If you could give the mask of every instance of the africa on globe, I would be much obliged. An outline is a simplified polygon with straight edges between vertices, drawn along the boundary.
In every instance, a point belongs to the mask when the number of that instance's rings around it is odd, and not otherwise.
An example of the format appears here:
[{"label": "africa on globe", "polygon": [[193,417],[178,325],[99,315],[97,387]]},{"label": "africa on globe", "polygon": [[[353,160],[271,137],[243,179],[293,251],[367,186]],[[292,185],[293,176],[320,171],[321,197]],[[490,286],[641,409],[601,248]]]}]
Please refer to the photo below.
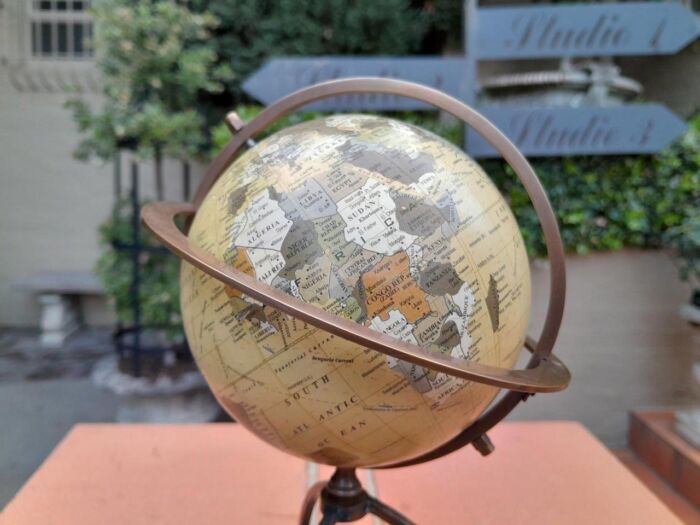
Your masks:
[{"label": "africa on globe", "polygon": [[[455,146],[420,128],[378,116],[335,115],[303,123],[275,133],[238,157],[219,178],[199,208],[189,231],[189,241],[219,260],[310,305],[433,352],[497,367],[513,368],[524,342],[530,314],[530,276],[522,237],[507,204],[481,167]],[[188,340],[198,364],[216,397],[234,418],[269,443],[285,451],[318,462],[344,467],[380,466],[417,457],[450,440],[480,416],[499,391],[496,387],[461,379],[392,358],[319,329],[251,298],[183,261],[181,275],[183,319]]]}]

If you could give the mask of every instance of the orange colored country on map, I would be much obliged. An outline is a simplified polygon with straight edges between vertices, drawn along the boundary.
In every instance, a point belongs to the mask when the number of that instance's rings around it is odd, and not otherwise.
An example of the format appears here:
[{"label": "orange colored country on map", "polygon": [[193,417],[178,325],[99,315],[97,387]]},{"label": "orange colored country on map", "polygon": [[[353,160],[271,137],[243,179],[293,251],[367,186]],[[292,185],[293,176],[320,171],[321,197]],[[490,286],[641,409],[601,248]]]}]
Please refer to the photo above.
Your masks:
[{"label": "orange colored country on map", "polygon": [[[236,269],[253,277],[256,277],[254,268],[245,250],[241,249],[237,249],[236,254],[232,262],[232,266]],[[230,297],[241,297],[242,293],[234,288],[226,285],[225,292]]]},{"label": "orange colored country on map", "polygon": [[390,310],[397,309],[402,313],[409,323],[413,322],[427,314],[430,310],[430,306],[427,301],[426,293],[419,288],[417,283],[410,274],[408,253],[401,251],[394,255],[383,258],[380,263],[362,275],[362,282],[366,296],[367,314],[370,319],[378,314],[383,321],[388,319]]}]

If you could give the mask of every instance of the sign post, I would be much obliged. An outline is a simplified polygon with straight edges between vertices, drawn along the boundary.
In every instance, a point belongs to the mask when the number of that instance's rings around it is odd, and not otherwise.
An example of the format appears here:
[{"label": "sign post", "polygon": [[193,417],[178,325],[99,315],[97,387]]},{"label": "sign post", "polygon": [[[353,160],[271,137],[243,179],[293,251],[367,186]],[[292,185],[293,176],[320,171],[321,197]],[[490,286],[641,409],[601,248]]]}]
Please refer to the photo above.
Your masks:
[{"label": "sign post", "polygon": [[[294,91],[321,81],[356,76],[377,76],[407,80],[437,88],[473,106],[477,106],[479,61],[606,56],[674,54],[700,35],[700,23],[696,15],[678,3],[666,2],[645,2],[478,8],[478,0],[465,0],[465,57],[369,57],[340,56],[281,58],[271,59],[243,83],[243,88],[248,94],[266,104]],[[477,108],[490,119],[528,156],[553,156],[594,154],[651,153],[663,149],[684,131],[686,123],[660,104],[628,104],[619,106],[543,107],[492,106],[482,105]],[[403,110],[426,109],[426,104],[403,97],[363,94],[335,98],[307,107],[322,110]],[[496,153],[470,129],[465,134],[465,149],[475,157],[491,157]]]},{"label": "sign post", "polygon": [[476,48],[478,59],[501,59],[552,58],[565,57],[675,54],[700,35],[700,24],[694,13],[677,3],[637,2],[619,3],[605,3],[544,6],[502,7],[483,8],[479,10],[479,27],[476,33]]},{"label": "sign post", "polygon": [[[457,98],[464,99],[467,78],[465,73],[469,63],[464,57],[375,57],[325,56],[318,57],[280,58],[270,60],[244,81],[243,88],[247,93],[265,104],[270,104],[284,95],[319,82],[357,76],[376,76],[417,82],[443,91]],[[308,106],[309,109],[333,110],[400,110],[431,109],[424,103],[411,99],[390,95],[357,94],[349,96],[339,97]]]},{"label": "sign post", "polygon": [[[479,107],[480,111],[514,142],[525,155],[534,157],[548,156],[652,153],[663,149],[685,130],[685,123],[661,104],[631,104],[611,107],[580,107],[576,108],[562,107],[537,108],[517,107]],[[478,135],[470,129],[467,133],[470,154],[476,157],[494,157],[498,154]]]}]

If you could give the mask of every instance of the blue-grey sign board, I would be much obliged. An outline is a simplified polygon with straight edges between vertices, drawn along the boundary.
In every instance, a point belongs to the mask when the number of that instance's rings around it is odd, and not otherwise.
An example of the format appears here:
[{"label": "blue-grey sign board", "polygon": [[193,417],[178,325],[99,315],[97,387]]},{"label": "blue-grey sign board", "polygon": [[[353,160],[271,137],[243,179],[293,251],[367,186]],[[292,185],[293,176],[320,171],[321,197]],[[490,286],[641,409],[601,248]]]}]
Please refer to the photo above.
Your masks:
[{"label": "blue-grey sign board", "polygon": [[[243,83],[244,91],[264,104],[268,104],[299,89],[327,80],[361,76],[374,76],[407,80],[436,88],[473,105],[477,87],[472,83],[477,60],[489,60],[596,56],[673,54],[700,35],[698,17],[688,9],[674,2],[639,2],[476,8],[476,0],[471,0],[467,11],[469,23],[469,55],[465,57],[372,57],[338,56],[279,58],[270,60]],[[685,130],[685,124],[665,107],[655,104],[639,104],[610,107],[478,107],[485,114],[529,156],[648,153],[661,150]],[[427,104],[400,96],[362,93],[328,99],[304,108],[331,111],[365,111],[431,109]],[[495,151],[470,130],[467,142],[469,153],[479,157],[496,156]]]},{"label": "blue-grey sign board", "polygon": [[[463,98],[467,73],[465,58],[435,57],[360,57],[324,56],[322,57],[280,58],[270,60],[244,82],[243,87],[248,94],[266,105],[297,90],[319,82],[342,78],[362,76],[374,76],[407,80],[433,87],[459,98]],[[426,104],[400,96],[369,94],[355,94],[346,96],[337,97],[308,106],[309,109],[334,110],[409,110],[430,108]]]},{"label": "blue-grey sign board", "polygon": [[473,52],[478,59],[507,59],[555,57],[674,54],[700,35],[700,23],[695,13],[676,3],[638,2],[580,4],[549,6],[497,7],[478,9]]},{"label": "blue-grey sign board", "polygon": [[[661,104],[631,104],[612,107],[544,107],[540,108],[518,107],[480,107],[479,111],[495,124],[527,157],[544,156],[602,154],[649,153],[661,150],[685,130],[686,124]],[[498,155],[484,139],[469,129],[468,152],[475,157],[494,157]]]}]

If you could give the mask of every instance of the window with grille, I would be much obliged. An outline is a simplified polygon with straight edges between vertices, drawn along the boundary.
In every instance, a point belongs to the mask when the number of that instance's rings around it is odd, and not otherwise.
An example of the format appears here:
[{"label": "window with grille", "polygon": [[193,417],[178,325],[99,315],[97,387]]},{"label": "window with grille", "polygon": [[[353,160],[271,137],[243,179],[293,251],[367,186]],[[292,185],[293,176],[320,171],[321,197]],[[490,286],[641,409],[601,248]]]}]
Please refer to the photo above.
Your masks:
[{"label": "window with grille", "polygon": [[86,0],[31,0],[29,4],[31,29],[30,36],[31,40],[30,47],[32,57],[46,59],[58,59],[79,60],[91,58],[93,53],[91,44],[93,27],[91,18],[88,10],[90,2]]}]

